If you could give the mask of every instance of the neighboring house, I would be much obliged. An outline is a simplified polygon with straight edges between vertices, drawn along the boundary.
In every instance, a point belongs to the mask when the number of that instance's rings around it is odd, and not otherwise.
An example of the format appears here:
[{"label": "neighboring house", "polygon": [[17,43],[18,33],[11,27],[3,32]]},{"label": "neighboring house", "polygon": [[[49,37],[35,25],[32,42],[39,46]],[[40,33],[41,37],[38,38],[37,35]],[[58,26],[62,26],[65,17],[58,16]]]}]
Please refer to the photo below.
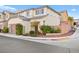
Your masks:
[{"label": "neighboring house", "polygon": [[60,12],[61,16],[61,22],[60,27],[62,31],[62,33],[66,33],[70,31],[71,31],[71,26],[68,20],[68,14],[66,10],[64,11],[62,11]]},{"label": "neighboring house", "polygon": [[79,25],[79,19],[74,19],[75,24],[76,22],[77,28]]},{"label": "neighboring house", "polygon": [[38,31],[41,32],[40,27],[40,26],[44,25],[48,25],[52,27],[55,26],[53,27],[57,27],[61,28],[62,32],[62,33],[66,33],[70,31],[71,29],[71,28],[68,23],[68,16],[67,11],[59,12],[58,12],[54,10],[48,6],[42,6],[44,7],[35,8],[21,11],[17,11],[16,13],[12,13],[6,12],[5,15],[6,13],[5,20],[7,20],[7,23],[5,24],[7,24],[9,28],[9,32],[11,33],[15,33],[16,32],[15,28],[16,30],[16,24],[18,24],[18,23],[23,25],[23,32],[25,33],[29,33],[29,31],[34,30],[35,30],[33,26],[32,27],[33,23],[37,22],[35,23],[38,23]]},{"label": "neighboring house", "polygon": [[4,26],[7,26],[6,14],[3,12],[1,13],[0,14],[0,29],[3,29]]}]

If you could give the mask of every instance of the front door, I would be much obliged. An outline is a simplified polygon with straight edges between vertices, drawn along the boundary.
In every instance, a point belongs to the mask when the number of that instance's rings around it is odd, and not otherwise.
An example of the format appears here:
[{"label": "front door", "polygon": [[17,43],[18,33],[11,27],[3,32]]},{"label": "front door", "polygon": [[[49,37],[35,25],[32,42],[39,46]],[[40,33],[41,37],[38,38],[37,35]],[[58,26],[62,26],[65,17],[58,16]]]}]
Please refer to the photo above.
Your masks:
[{"label": "front door", "polygon": [[16,24],[10,24],[10,33],[15,34],[16,34]]}]

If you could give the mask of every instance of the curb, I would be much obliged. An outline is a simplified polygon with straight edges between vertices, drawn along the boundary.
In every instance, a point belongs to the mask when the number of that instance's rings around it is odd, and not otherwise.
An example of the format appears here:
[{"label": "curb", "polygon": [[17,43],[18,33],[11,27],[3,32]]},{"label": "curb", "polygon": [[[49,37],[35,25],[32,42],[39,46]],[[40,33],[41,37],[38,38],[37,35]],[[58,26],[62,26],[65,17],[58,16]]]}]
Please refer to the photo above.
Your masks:
[{"label": "curb", "polygon": [[2,36],[11,37],[12,38],[23,39],[27,39],[40,40],[57,40],[68,39],[66,38],[70,36],[62,37],[53,37],[55,38],[51,37],[53,38],[45,37],[33,37],[27,36],[23,36],[19,35],[21,36],[11,34],[1,33],[0,34]]}]

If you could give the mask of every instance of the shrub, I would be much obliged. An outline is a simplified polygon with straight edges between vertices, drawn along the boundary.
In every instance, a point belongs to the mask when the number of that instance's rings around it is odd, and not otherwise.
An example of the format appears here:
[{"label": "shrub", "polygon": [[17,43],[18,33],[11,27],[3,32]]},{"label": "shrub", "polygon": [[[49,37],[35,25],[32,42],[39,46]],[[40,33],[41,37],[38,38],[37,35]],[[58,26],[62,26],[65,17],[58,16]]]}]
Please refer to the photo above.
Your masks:
[{"label": "shrub", "polygon": [[35,31],[30,31],[30,34],[35,34]]},{"label": "shrub", "polygon": [[43,25],[45,26],[41,26],[41,29],[43,33],[60,33],[61,32],[60,28],[56,27],[58,28],[53,28],[55,27],[51,28],[50,26]]},{"label": "shrub", "polygon": [[16,34],[18,35],[22,35],[23,33],[23,26],[20,24],[16,24]]},{"label": "shrub", "polygon": [[50,33],[52,29],[51,28],[50,26],[44,26],[46,25],[42,26],[41,27],[42,32],[46,33]]},{"label": "shrub", "polygon": [[52,28],[50,33],[55,33],[55,28]]},{"label": "shrub", "polygon": [[4,33],[8,33],[9,31],[8,27],[4,27],[2,31]]},{"label": "shrub", "polygon": [[58,27],[56,30],[55,28],[55,33],[60,33],[61,31],[60,27],[59,29]]},{"label": "shrub", "polygon": [[35,31],[31,31],[29,32],[30,36],[36,36]]}]

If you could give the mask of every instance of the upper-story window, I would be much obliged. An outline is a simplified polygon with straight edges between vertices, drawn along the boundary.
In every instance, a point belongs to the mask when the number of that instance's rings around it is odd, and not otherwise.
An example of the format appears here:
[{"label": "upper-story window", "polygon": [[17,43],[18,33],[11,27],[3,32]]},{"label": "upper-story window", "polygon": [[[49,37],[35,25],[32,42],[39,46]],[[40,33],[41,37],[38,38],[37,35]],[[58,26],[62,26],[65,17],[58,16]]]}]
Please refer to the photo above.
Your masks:
[{"label": "upper-story window", "polygon": [[30,12],[28,10],[26,14],[28,15],[26,16],[30,16]]},{"label": "upper-story window", "polygon": [[44,9],[37,9],[36,11],[36,15],[40,14],[44,14]]}]

